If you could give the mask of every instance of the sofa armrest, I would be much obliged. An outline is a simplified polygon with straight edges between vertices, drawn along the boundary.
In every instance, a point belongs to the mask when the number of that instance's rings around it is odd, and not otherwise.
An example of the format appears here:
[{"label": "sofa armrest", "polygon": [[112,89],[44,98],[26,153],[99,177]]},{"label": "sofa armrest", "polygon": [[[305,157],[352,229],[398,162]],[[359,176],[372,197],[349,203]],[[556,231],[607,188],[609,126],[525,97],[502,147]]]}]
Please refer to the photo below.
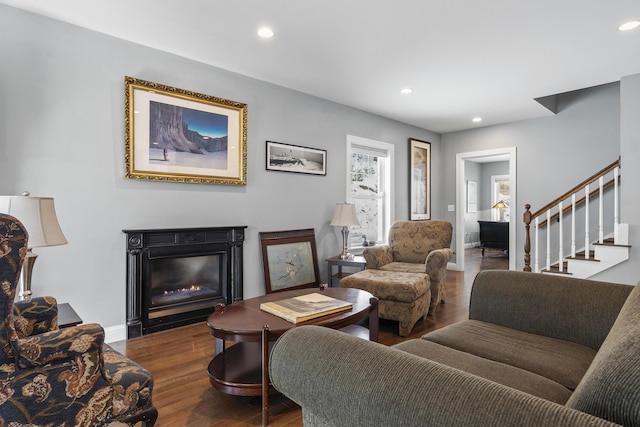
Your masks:
[{"label": "sofa armrest", "polygon": [[269,362],[272,382],[277,389],[302,407],[305,426],[404,426],[519,425],[607,426],[616,425],[595,417],[408,353],[354,337],[336,330],[314,326],[302,326],[286,332],[275,344]]},{"label": "sofa armrest", "polygon": [[425,262],[426,266],[426,272],[430,277],[431,282],[437,284],[443,283],[446,276],[447,264],[453,255],[453,251],[448,248],[443,249],[432,250],[427,257]]},{"label": "sofa armrest", "polygon": [[469,319],[484,321],[527,332],[573,342],[598,350],[616,319],[633,286],[551,275],[503,270],[487,270],[479,273],[474,281],[471,293]]},{"label": "sofa armrest", "polygon": [[90,360],[103,370],[102,349],[104,341],[104,330],[97,324],[86,324],[45,333],[18,340],[18,355],[17,359],[19,369],[25,369],[48,365],[60,365],[73,362],[80,356],[86,360]]},{"label": "sofa armrest", "polygon": [[366,269],[378,269],[384,265],[388,264],[393,262],[393,257],[391,249],[388,245],[378,245],[380,246],[366,247],[363,251],[363,255],[366,261]]},{"label": "sofa armrest", "polygon": [[58,311],[56,299],[47,295],[46,297],[39,297],[26,300],[16,301],[13,309],[14,327],[19,338],[24,338],[33,335],[53,331],[58,329]]}]

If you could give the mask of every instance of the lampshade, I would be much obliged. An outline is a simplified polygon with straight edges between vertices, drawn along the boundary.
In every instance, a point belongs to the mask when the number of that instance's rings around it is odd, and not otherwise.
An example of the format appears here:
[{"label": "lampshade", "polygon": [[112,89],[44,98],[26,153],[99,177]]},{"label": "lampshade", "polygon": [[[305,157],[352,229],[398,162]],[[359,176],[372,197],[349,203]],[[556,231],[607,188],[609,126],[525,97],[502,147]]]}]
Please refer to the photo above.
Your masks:
[{"label": "lampshade", "polygon": [[492,208],[503,209],[507,207],[507,205],[503,202],[505,201],[500,200],[499,202],[495,204]]},{"label": "lampshade", "polygon": [[356,214],[355,205],[346,203],[337,203],[335,212],[330,224],[332,226],[346,226],[361,225]]},{"label": "lampshade", "polygon": [[68,243],[61,229],[57,219],[53,198],[47,197],[29,197],[29,193],[25,192],[23,196],[0,196],[0,212],[10,214],[19,220],[25,227],[28,233],[28,248],[63,245]]}]

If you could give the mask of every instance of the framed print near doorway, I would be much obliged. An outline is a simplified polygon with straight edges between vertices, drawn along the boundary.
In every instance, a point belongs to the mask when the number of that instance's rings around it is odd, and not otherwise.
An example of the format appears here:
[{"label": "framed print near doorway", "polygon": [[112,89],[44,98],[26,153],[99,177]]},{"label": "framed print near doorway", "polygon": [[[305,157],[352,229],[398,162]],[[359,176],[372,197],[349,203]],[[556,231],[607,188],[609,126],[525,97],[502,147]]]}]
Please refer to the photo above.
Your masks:
[{"label": "framed print near doorway", "polygon": [[410,185],[410,220],[427,220],[431,219],[431,205],[430,201],[431,179],[431,146],[429,142],[421,141],[413,139],[409,139],[410,145],[410,175],[409,179]]}]

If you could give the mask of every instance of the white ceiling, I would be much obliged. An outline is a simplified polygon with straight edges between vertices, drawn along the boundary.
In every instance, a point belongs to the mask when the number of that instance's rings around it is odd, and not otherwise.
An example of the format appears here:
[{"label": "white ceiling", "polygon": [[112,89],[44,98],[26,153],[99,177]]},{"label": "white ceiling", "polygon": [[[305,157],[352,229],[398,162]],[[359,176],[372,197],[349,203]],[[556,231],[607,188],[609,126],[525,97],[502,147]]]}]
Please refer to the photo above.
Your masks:
[{"label": "white ceiling", "polygon": [[[209,64],[225,69],[441,133],[542,116],[552,114],[533,99],[620,80],[623,76],[640,73],[640,29],[622,33],[616,28],[624,22],[640,19],[640,0],[321,0],[0,0],[2,3]],[[256,31],[262,25],[270,25],[276,36],[268,40],[257,38]],[[414,94],[404,95],[399,92],[402,87],[413,87]],[[483,116],[483,122],[473,125],[471,118]]]}]

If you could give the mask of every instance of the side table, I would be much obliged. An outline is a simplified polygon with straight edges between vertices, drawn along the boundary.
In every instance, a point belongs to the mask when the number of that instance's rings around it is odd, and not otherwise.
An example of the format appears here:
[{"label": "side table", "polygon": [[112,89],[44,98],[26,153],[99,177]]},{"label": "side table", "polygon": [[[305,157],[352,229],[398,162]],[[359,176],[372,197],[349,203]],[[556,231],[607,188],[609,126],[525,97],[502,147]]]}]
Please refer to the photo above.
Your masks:
[{"label": "side table", "polygon": [[75,326],[83,323],[83,321],[74,310],[69,303],[58,304],[58,328],[65,328]]},{"label": "side table", "polygon": [[[345,259],[341,259],[339,255],[326,259],[328,266],[328,280],[327,282],[330,287],[339,287],[339,283],[341,279],[355,272],[364,270],[366,266],[366,259],[362,256],[355,256]],[[343,271],[343,267],[347,267],[351,270],[356,270],[354,271]],[[334,275],[333,268],[337,266],[337,272]]]}]

